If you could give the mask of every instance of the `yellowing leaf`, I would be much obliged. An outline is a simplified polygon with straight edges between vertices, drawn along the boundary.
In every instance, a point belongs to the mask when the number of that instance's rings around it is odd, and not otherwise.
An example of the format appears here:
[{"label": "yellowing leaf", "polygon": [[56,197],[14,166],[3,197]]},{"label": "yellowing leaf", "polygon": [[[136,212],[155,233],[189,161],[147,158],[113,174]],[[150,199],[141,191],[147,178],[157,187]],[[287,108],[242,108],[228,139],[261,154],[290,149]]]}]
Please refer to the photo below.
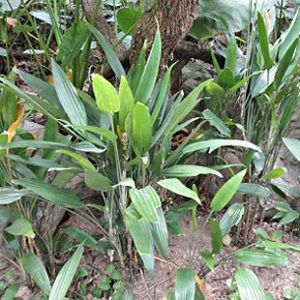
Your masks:
[{"label": "yellowing leaf", "polygon": [[18,111],[17,118],[11,125],[8,129],[7,131],[8,133],[8,143],[10,143],[15,135],[16,131],[16,129],[20,127],[24,114],[25,109],[24,106],[20,105],[18,107]]},{"label": "yellowing leaf", "polygon": [[111,114],[112,114],[119,111],[120,107],[120,103],[118,94],[114,86],[107,80],[102,76],[98,74],[93,74],[92,79],[93,90],[96,98],[96,102],[99,109],[104,112]]}]

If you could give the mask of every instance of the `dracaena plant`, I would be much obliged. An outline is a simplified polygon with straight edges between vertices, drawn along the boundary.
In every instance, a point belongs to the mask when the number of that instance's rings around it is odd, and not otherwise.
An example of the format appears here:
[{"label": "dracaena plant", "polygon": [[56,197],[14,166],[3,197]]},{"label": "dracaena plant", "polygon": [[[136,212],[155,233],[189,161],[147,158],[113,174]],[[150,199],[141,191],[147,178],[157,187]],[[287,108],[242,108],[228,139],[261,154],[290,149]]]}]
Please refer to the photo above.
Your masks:
[{"label": "dracaena plant", "polygon": [[[67,208],[99,228],[104,239],[108,240],[118,254],[119,258],[123,263],[126,250],[125,236],[130,234],[146,268],[152,273],[154,269],[154,245],[163,256],[168,257],[168,230],[163,208],[167,200],[160,197],[159,189],[164,188],[176,194],[192,199],[197,205],[201,202],[196,191],[184,185],[179,179],[196,176],[202,174],[222,175],[215,169],[186,162],[188,158],[196,152],[208,149],[214,150],[223,146],[244,147],[260,152],[259,148],[249,142],[226,139],[207,140],[207,136],[199,134],[201,129],[208,121],[188,116],[200,100],[199,95],[208,82],[201,83],[186,97],[181,92],[171,97],[168,89],[172,67],[158,80],[161,45],[160,35],[158,31],[146,61],[146,45],[142,50],[137,62],[127,75],[110,46],[106,45],[109,61],[118,79],[118,88],[99,74],[94,74],[91,79],[95,99],[74,87],[62,69],[52,60],[53,86],[19,70],[14,70],[38,94],[34,96],[21,90],[5,78],[0,78],[6,88],[17,95],[29,105],[42,112],[52,121],[67,130],[66,142],[49,140],[43,141],[31,140],[15,141],[9,144],[2,144],[2,148],[20,148],[55,149],[59,159],[71,158],[73,163],[60,167],[56,166],[50,169],[65,178],[71,178],[74,173],[84,173],[84,182],[91,189],[96,191],[100,197],[98,202],[86,203],[80,202],[77,196],[73,193],[57,187],[44,178],[21,178],[10,182],[16,188],[22,188],[48,201]],[[196,126],[180,145],[172,145],[172,135],[194,122]],[[219,194],[213,202],[212,213],[220,210],[229,202],[233,195],[232,191],[224,198]],[[243,170],[231,180],[237,186],[247,172]]]}]

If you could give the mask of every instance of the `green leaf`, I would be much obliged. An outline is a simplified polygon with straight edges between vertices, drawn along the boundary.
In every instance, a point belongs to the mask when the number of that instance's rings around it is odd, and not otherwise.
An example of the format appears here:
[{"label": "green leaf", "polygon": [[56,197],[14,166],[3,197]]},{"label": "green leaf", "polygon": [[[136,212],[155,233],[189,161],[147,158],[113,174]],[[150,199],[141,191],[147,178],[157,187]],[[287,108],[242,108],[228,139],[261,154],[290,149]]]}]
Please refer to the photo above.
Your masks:
[{"label": "green leaf", "polygon": [[132,112],[135,105],[135,100],[132,93],[131,89],[127,81],[126,77],[122,76],[121,79],[119,90],[120,109],[119,112],[119,123],[122,130],[125,131],[125,122],[127,117],[130,112]]},{"label": "green leaf", "polygon": [[0,205],[6,204],[10,204],[21,199],[23,196],[27,194],[27,191],[25,190],[20,190],[12,188],[1,188],[0,191]]},{"label": "green leaf", "polygon": [[152,236],[157,249],[158,249],[160,253],[163,257],[167,258],[169,254],[168,239],[168,231],[164,213],[161,207],[157,208],[158,222],[156,223],[150,223]]},{"label": "green leaf", "polygon": [[51,63],[55,89],[61,104],[73,125],[87,125],[87,117],[86,112],[84,106],[79,97],[75,88],[69,80],[66,75],[56,62],[52,59]]},{"label": "green leaf", "polygon": [[21,259],[21,263],[26,273],[28,273],[34,281],[41,289],[44,293],[44,294],[49,295],[51,288],[51,286],[49,278],[45,267],[42,261],[38,256],[33,253],[29,253],[26,255]]},{"label": "green leaf", "polygon": [[120,103],[118,94],[114,86],[107,80],[102,76],[98,74],[93,74],[92,77],[93,90],[95,95],[97,105],[100,110],[106,113],[113,114],[119,111],[120,107]]},{"label": "green leaf", "polygon": [[238,32],[246,28],[250,23],[252,19],[250,17],[253,13],[254,9],[263,12],[274,5],[275,1],[271,0],[267,1],[263,0],[259,0],[249,3],[249,0],[241,0],[237,1],[227,0],[217,0],[213,1],[209,0],[202,0],[201,4],[199,7],[199,12],[191,30],[190,35],[199,40],[210,37],[221,32],[222,34]]},{"label": "green leaf", "polygon": [[139,20],[142,15],[142,13],[140,9],[136,9],[136,8],[132,6],[133,7],[128,7],[122,8],[118,10],[116,15],[118,23],[119,26],[124,33],[131,35],[135,32],[134,31],[135,26]]},{"label": "green leaf", "polygon": [[22,178],[24,179],[13,180],[13,183],[24,187],[41,197],[57,205],[69,208],[74,208],[74,209],[83,207],[83,205],[80,201],[79,197],[73,193],[65,189],[61,189],[51,184],[46,183],[39,179],[28,179]]},{"label": "green leaf", "polygon": [[233,87],[235,83],[234,80],[234,74],[230,69],[226,68],[220,73],[218,80],[218,84],[225,89],[229,89]]},{"label": "green leaf", "polygon": [[81,130],[89,132],[94,133],[113,142],[117,139],[117,138],[116,134],[109,130],[103,128],[91,126],[78,126],[75,128],[81,129]]},{"label": "green leaf", "polygon": [[236,69],[237,57],[237,45],[235,35],[231,36],[228,42],[227,50],[226,55],[226,60],[225,64],[224,69],[229,68],[227,69],[231,70],[232,74],[235,74]]},{"label": "green leaf", "polygon": [[230,201],[237,191],[243,179],[247,172],[247,168],[234,176],[227,181],[218,191],[213,198],[211,204],[211,208],[213,212],[216,212],[222,210]]},{"label": "green leaf", "polygon": [[297,41],[299,37],[300,27],[300,9],[298,8],[296,13],[291,24],[282,41],[280,46],[279,53],[279,58],[282,59],[283,57],[294,42],[296,39]]},{"label": "green leaf", "polygon": [[300,161],[300,140],[288,138],[283,138],[283,141],[285,145],[298,161]]},{"label": "green leaf", "polygon": [[35,236],[32,225],[28,220],[21,218],[20,218],[13,222],[13,224],[6,228],[5,231],[15,236],[24,236],[29,237],[33,239]]},{"label": "green leaf", "polygon": [[213,252],[214,254],[218,254],[220,251],[222,247],[222,233],[220,228],[219,223],[216,219],[212,219],[210,223],[211,240]]},{"label": "green leaf", "polygon": [[136,154],[141,155],[145,154],[150,148],[152,139],[152,124],[151,119],[148,108],[142,103],[137,103],[133,109],[132,118],[132,135],[131,133],[132,139],[132,145]]},{"label": "green leaf", "polygon": [[241,140],[233,140],[213,139],[211,140],[201,141],[190,144],[183,148],[183,154],[186,154],[205,149],[209,149],[209,153],[213,152],[213,151],[222,147],[228,146],[231,147],[241,147],[251,149],[260,152],[262,151],[255,145],[249,142]]},{"label": "green leaf", "polygon": [[213,254],[209,251],[202,251],[204,252],[200,252],[200,254],[202,258],[205,262],[211,271],[212,270],[214,269],[214,265],[215,263]]},{"label": "green leaf", "polygon": [[97,247],[98,243],[96,239],[88,233],[78,228],[74,227],[68,227],[64,230],[67,235],[79,242],[94,249]]},{"label": "green leaf", "polygon": [[287,171],[286,168],[282,167],[277,167],[279,168],[276,168],[264,175],[260,180],[270,180],[282,177]]},{"label": "green leaf", "polygon": [[294,57],[294,54],[297,47],[299,43],[299,41],[297,38],[291,45],[286,52],[286,53],[280,61],[279,64],[275,77],[274,82],[277,88],[279,87],[285,75],[286,77],[287,73],[288,75],[289,67]]},{"label": "green leaf", "polygon": [[113,184],[112,182],[109,178],[94,170],[86,170],[85,173],[85,184],[91,189],[97,191],[107,192],[112,190],[113,186]]},{"label": "green leaf", "polygon": [[195,284],[195,276],[196,276],[195,272],[191,269],[186,269],[180,268],[182,269],[178,269],[176,276],[175,291],[175,299],[178,300],[189,300],[194,299],[195,295],[195,289],[196,291]]},{"label": "green leaf", "polygon": [[255,266],[265,267],[276,266],[285,266],[290,264],[289,258],[281,251],[282,252],[256,249],[243,249],[241,250],[240,250],[235,253],[235,257],[239,262],[250,265]]},{"label": "green leaf", "polygon": [[13,300],[15,299],[15,295],[16,295],[20,287],[20,284],[19,283],[15,283],[11,285],[6,289],[6,290],[2,297],[1,296],[1,300]]},{"label": "green leaf", "polygon": [[143,254],[147,255],[151,254],[152,250],[151,242],[152,238],[150,224],[143,218],[141,218],[141,216],[136,209],[135,209],[133,204],[132,204],[126,209],[125,213],[125,217],[124,220],[129,232],[131,235],[135,243],[135,245],[140,255],[144,255]]},{"label": "green leaf", "polygon": [[147,103],[151,96],[158,75],[160,63],[161,55],[161,36],[159,30],[157,30],[153,43],[148,59],[136,91],[135,96],[136,100],[142,103]]},{"label": "green leaf", "polygon": [[239,294],[241,300],[266,300],[264,291],[263,290],[256,276],[251,270],[243,268],[239,268],[236,272],[235,275],[235,279],[237,283]]},{"label": "green leaf", "polygon": [[59,57],[62,62],[62,68],[65,69],[66,67],[71,65],[73,61],[80,52],[85,43],[89,38],[91,33],[87,27],[85,22],[80,20],[81,21],[74,22],[67,30],[63,37],[62,41],[59,45],[58,54]]},{"label": "green leaf", "polygon": [[95,37],[97,41],[103,50],[108,61],[108,62],[116,75],[116,76],[120,78],[123,74],[124,77],[126,74],[122,65],[113,47],[112,46],[106,39],[95,27],[90,24],[86,24],[88,28]]},{"label": "green leaf", "polygon": [[49,296],[49,300],[64,300],[68,290],[71,284],[74,277],[82,256],[83,255],[83,251],[84,249],[82,245],[80,245],[66,264],[62,267],[57,276],[54,282]]},{"label": "green leaf", "polygon": [[279,223],[279,225],[283,226],[284,225],[291,223],[296,220],[299,219],[299,213],[297,211],[293,210],[292,210],[288,212],[282,217],[282,218]]},{"label": "green leaf", "polygon": [[169,124],[165,131],[165,135],[166,135],[173,131],[175,127],[189,115],[189,114],[199,102],[200,101],[199,96],[199,95],[203,90],[211,81],[212,80],[208,80],[201,83],[190,93],[182,100],[176,109],[173,115],[172,120]]},{"label": "green leaf", "polygon": [[152,113],[151,114],[152,125],[155,123],[160,113],[164,103],[165,103],[168,92],[168,88],[169,88],[171,74],[172,70],[172,65],[170,68],[169,67],[163,77],[160,85],[159,94],[155,102]]},{"label": "green leaf", "polygon": [[224,237],[229,234],[229,232],[231,228],[239,223],[244,213],[244,205],[240,203],[234,203],[228,208],[226,212],[223,216],[219,223],[223,238]]},{"label": "green leaf", "polygon": [[238,189],[237,193],[242,194],[255,195],[253,196],[264,198],[270,197],[271,193],[271,191],[266,187],[261,186],[263,185],[248,183],[241,183],[241,184]]},{"label": "green leaf", "polygon": [[148,186],[144,188],[139,190],[137,189],[132,189],[129,191],[130,197],[135,208],[142,217],[146,220],[152,223],[158,222],[159,218],[157,212],[157,208],[161,207],[161,203],[160,198],[156,192],[151,186]]},{"label": "green leaf", "polygon": [[229,137],[231,136],[231,132],[229,128],[225,125],[223,121],[212,112],[208,109],[207,109],[202,112],[204,118],[208,120],[211,126],[213,126],[223,135],[227,137]]},{"label": "green leaf", "polygon": [[60,154],[64,154],[71,157],[72,158],[77,161],[78,164],[85,170],[94,171],[96,170],[92,163],[86,158],[72,151],[64,149],[60,150],[55,151]]},{"label": "green leaf", "polygon": [[269,45],[269,43],[267,31],[264,20],[261,14],[258,12],[257,20],[258,32],[259,36],[260,44],[261,51],[264,58],[265,64],[268,70],[269,70],[273,67],[274,63],[270,56]]},{"label": "green leaf", "polygon": [[190,177],[197,176],[201,174],[212,174],[222,178],[222,174],[215,170],[214,169],[202,166],[190,165],[176,165],[169,168],[163,169],[161,173],[162,176],[171,177],[179,177],[177,178]]},{"label": "green leaf", "polygon": [[201,202],[196,192],[186,187],[182,182],[175,178],[171,178],[169,179],[162,180],[156,183],[160,184],[159,185],[168,190],[174,193],[194,200],[198,203],[201,204]]}]

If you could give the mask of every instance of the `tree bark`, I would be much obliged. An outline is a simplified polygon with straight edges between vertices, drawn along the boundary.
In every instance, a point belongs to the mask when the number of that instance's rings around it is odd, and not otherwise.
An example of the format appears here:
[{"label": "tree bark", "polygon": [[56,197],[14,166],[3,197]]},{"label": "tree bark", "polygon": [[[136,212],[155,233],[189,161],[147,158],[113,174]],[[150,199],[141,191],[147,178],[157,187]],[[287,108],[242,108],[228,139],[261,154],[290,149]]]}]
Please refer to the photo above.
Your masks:
[{"label": "tree bark", "polygon": [[[155,7],[143,15],[137,25],[130,51],[130,58],[131,62],[135,61],[145,40],[151,42],[154,38],[158,22],[162,38],[162,56],[161,65],[166,66],[177,45],[181,43],[189,31],[198,12],[199,4],[200,0],[157,0]],[[95,26],[113,45],[116,41],[116,38],[112,29],[100,12],[96,14]],[[89,22],[93,22],[94,10],[96,6],[96,0],[81,0],[83,9],[87,19]],[[116,49],[119,55],[122,50]],[[121,54],[122,58],[124,58],[124,53]]]},{"label": "tree bark", "polygon": [[132,45],[131,52],[131,61],[135,61],[145,40],[152,42],[157,28],[157,22],[158,22],[162,40],[162,58],[161,62],[162,66],[166,66],[177,45],[181,43],[189,31],[198,12],[200,0],[157,0],[156,7],[152,10],[144,14],[137,26]]}]

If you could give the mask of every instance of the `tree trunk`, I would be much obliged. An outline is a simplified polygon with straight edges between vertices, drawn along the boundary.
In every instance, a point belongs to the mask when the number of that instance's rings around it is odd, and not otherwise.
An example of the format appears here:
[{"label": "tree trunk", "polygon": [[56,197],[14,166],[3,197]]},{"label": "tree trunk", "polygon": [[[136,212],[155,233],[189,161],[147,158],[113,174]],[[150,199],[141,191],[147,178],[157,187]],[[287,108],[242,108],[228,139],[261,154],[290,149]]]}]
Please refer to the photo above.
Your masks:
[{"label": "tree trunk", "polygon": [[[157,27],[156,19],[158,21],[161,34],[163,47],[161,65],[164,66],[168,63],[170,56],[174,51],[176,47],[185,37],[189,31],[198,12],[199,4],[200,0],[158,0],[154,8],[143,15],[136,27],[136,31],[133,38],[132,47],[130,51],[130,56],[131,62],[135,61],[145,40],[149,42],[153,40]],[[116,40],[112,29],[106,21],[100,11],[96,16],[95,24],[98,29],[110,42],[114,44]],[[89,22],[93,22],[94,10],[96,6],[96,0],[81,0],[84,12]],[[120,54],[120,49],[117,50],[118,54]]]},{"label": "tree trunk", "polygon": [[145,40],[152,42],[157,28],[157,24],[156,19],[158,22],[162,39],[162,58],[161,62],[163,67],[167,64],[177,45],[181,43],[189,31],[198,12],[199,4],[199,0],[157,0],[156,8],[144,14],[137,26],[135,36],[134,34],[131,52],[131,60],[135,61]]}]

